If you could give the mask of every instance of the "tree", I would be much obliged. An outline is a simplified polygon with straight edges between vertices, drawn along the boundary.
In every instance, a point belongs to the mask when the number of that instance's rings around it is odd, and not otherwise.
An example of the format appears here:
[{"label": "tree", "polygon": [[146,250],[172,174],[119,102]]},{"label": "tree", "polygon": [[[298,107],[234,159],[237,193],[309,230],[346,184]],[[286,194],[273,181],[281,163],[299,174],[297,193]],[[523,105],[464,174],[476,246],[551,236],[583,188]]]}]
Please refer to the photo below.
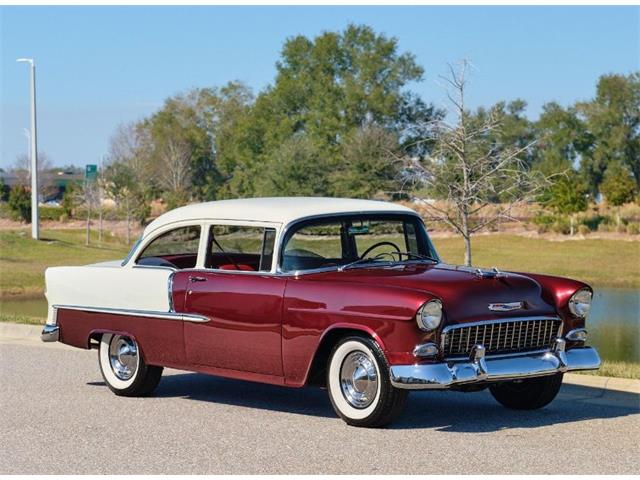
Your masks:
[{"label": "tree", "polygon": [[72,218],[74,214],[74,210],[76,206],[76,202],[78,197],[77,189],[78,191],[78,186],[74,183],[69,182],[65,187],[61,206],[64,214],[68,218]]},{"label": "tree", "polygon": [[[444,119],[435,123],[433,133],[436,144],[435,151],[423,159],[408,157],[404,159],[403,178],[418,187],[425,186],[428,192],[444,202],[441,203],[424,202],[425,206],[437,219],[446,223],[462,236],[465,244],[465,265],[472,265],[471,237],[475,232],[504,218],[510,218],[510,212],[514,205],[532,200],[548,180],[538,172],[529,169],[523,157],[533,144],[514,146],[495,143],[495,138],[503,124],[499,109],[494,109],[474,115],[466,109],[467,75],[469,63],[463,60],[457,68],[450,66],[449,76],[441,77],[447,86],[447,94],[452,107],[455,124],[449,124]],[[495,198],[500,198],[503,203],[493,204]],[[474,219],[482,212],[485,217],[479,220]],[[486,208],[490,205],[496,206],[490,211]]]},{"label": "tree", "polygon": [[605,172],[603,181],[601,185],[601,190],[607,202],[614,206],[620,206],[633,200],[637,191],[637,186],[633,175],[626,166],[614,161],[608,167]]},{"label": "tree", "polygon": [[337,196],[360,198],[371,198],[380,194],[384,195],[397,190],[396,183],[396,178],[398,174],[398,163],[393,161],[399,150],[399,144],[397,136],[376,125],[371,125],[353,131],[342,144],[341,155],[342,160],[334,171],[329,176],[331,188]]},{"label": "tree", "polygon": [[640,71],[627,75],[602,75],[598,81],[596,97],[590,102],[579,103],[576,108],[587,127],[594,140],[592,148],[588,155],[583,156],[581,168],[589,182],[589,187],[592,193],[596,194],[604,178],[604,174],[610,163],[617,162],[626,166],[633,174],[636,186],[640,188]]},{"label": "tree", "polygon": [[538,140],[535,147],[534,161],[533,166],[548,175],[555,173],[566,172],[573,168],[581,157],[588,155],[594,139],[588,132],[584,123],[578,116],[574,107],[566,109],[554,102],[543,105],[543,111],[538,120],[534,125],[535,131],[535,136]]},{"label": "tree", "polygon": [[23,221],[27,223],[31,223],[31,199],[29,190],[24,185],[15,185],[10,192],[8,201],[8,205],[14,219]]},{"label": "tree", "polygon": [[191,184],[191,168],[192,164],[191,149],[186,143],[178,141],[169,138],[165,143],[160,154],[160,169],[158,174],[160,186],[167,192],[167,200],[168,208],[171,209],[183,205],[188,201],[189,197],[188,189]]},{"label": "tree", "polygon": [[633,175],[625,165],[622,165],[618,162],[613,162],[608,167],[605,173],[600,189],[605,198],[608,203],[616,208],[616,222],[618,226],[621,224],[620,211],[619,207],[628,202],[633,200],[638,189],[635,181]]},{"label": "tree", "polygon": [[[44,187],[50,184],[52,165],[52,161],[48,154],[43,151],[38,151],[38,161],[37,165],[38,171],[38,188],[40,195],[46,197],[48,192],[44,192]],[[12,172],[17,177],[18,183],[30,189],[31,185],[31,160],[29,155],[22,154],[17,156]]]},{"label": "tree", "polygon": [[[396,138],[396,142],[421,154],[428,143],[415,142],[437,113],[435,109],[404,89],[409,82],[421,80],[423,71],[410,53],[399,53],[397,40],[374,32],[370,27],[351,25],[341,32],[325,32],[313,39],[299,35],[285,41],[278,64],[275,83],[260,94],[244,119],[235,123],[241,130],[236,137],[239,147],[234,148],[233,162],[229,162],[225,150],[219,152],[225,159],[225,196],[280,194],[273,189],[274,182],[264,182],[262,176],[277,170],[283,177],[277,183],[300,185],[303,191],[312,191],[319,195],[352,194],[341,185],[334,186],[329,176],[343,166],[344,144],[354,140],[359,132],[374,127]],[[281,159],[283,153],[299,147],[308,152],[311,148],[322,155],[296,155],[296,163],[311,159],[316,163],[297,163],[295,170],[282,169],[275,163]],[[368,171],[354,169],[349,175],[356,184],[364,185]],[[306,170],[318,173],[313,175],[300,175]],[[380,159],[386,152],[378,151],[374,155]]]},{"label": "tree", "polygon": [[587,198],[588,190],[586,186],[578,175],[573,169],[555,179],[553,185],[549,188],[543,203],[559,214],[569,215],[570,221],[570,235],[573,236],[575,224],[575,214],[586,210],[588,206]]},{"label": "tree", "polygon": [[126,163],[118,162],[113,162],[106,167],[104,173],[104,186],[106,195],[113,199],[118,207],[124,210],[126,218],[126,238],[127,244],[131,244],[131,218],[137,218],[142,221],[148,213],[148,204],[132,167]]}]

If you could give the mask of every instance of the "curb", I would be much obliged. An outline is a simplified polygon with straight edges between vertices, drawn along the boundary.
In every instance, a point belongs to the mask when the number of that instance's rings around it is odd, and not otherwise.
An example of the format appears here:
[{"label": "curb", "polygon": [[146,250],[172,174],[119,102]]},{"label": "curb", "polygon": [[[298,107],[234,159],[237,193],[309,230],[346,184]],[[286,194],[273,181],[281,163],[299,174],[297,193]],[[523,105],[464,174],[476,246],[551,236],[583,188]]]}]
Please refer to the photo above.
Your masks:
[{"label": "curb", "polygon": [[[566,373],[564,377],[564,382],[568,384],[594,388],[611,391],[615,391],[640,394],[640,380],[578,374]],[[29,325],[17,324],[6,322],[0,322],[0,338],[26,338],[40,340],[40,336],[43,326],[39,325]]]},{"label": "curb", "polygon": [[26,338],[33,337],[39,339],[44,325],[33,325],[17,324],[6,322],[0,322],[0,337],[17,338]]},{"label": "curb", "polygon": [[601,389],[604,390],[640,394],[640,380],[636,379],[631,379],[578,374],[570,373],[566,373],[564,377],[564,383],[581,386]]}]

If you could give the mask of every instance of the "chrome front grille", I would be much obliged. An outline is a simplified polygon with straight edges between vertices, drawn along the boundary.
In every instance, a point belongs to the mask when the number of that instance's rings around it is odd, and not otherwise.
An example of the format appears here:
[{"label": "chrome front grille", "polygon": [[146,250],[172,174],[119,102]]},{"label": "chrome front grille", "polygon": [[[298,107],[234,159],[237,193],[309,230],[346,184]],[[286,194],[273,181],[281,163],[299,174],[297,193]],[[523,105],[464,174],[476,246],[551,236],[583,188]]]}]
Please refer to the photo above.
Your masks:
[{"label": "chrome front grille", "polygon": [[471,352],[472,347],[477,344],[483,344],[487,355],[505,354],[538,350],[550,347],[558,335],[562,322],[556,318],[536,318],[516,319],[482,322],[471,324],[454,325],[444,328],[442,335],[442,350],[445,357],[451,357],[468,356]]}]

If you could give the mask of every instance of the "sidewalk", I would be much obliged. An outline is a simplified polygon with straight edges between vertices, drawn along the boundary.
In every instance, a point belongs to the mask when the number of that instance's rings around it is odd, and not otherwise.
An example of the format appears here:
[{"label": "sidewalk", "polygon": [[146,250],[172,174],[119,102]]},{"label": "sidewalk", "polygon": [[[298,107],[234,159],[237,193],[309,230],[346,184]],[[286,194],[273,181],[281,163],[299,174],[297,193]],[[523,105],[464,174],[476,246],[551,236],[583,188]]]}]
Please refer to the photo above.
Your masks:
[{"label": "sidewalk", "polygon": [[[564,377],[564,383],[575,385],[600,389],[610,391],[615,391],[640,394],[640,380],[608,377],[592,375],[587,375],[571,373],[567,373]],[[6,322],[0,322],[0,339],[4,340],[35,343],[44,346],[62,346],[62,344],[45,344],[40,341],[40,334],[43,326],[15,324]]]}]

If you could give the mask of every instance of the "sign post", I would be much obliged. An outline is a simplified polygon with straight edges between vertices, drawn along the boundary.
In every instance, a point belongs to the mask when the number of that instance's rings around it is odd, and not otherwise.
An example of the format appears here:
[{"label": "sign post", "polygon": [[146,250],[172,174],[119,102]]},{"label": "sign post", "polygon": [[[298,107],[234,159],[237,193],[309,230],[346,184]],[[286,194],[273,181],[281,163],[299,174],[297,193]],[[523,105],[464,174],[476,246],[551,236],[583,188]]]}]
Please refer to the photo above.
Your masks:
[{"label": "sign post", "polygon": [[86,245],[88,246],[90,243],[90,224],[91,206],[92,198],[91,183],[96,181],[98,172],[96,164],[87,164],[85,168],[85,183],[84,194],[87,207],[86,239]]}]

